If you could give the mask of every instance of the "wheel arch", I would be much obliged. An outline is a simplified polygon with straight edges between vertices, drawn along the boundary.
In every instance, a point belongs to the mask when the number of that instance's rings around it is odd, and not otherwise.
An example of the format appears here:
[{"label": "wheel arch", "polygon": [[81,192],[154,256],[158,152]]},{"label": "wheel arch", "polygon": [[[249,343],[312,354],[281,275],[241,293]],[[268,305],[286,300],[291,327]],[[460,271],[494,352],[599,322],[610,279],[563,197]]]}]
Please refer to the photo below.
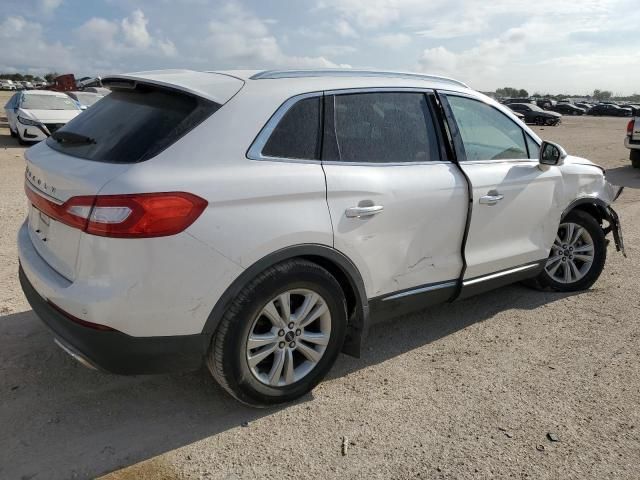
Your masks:
[{"label": "wheel arch", "polygon": [[249,282],[264,270],[278,263],[288,260],[299,258],[313,262],[324,268],[336,278],[343,290],[347,302],[348,316],[347,333],[342,351],[347,354],[356,357],[360,356],[362,344],[367,335],[369,323],[369,307],[363,280],[356,266],[343,254],[331,247],[319,244],[304,244],[284,248],[272,253],[259,260],[243,271],[225,291],[216,303],[203,328],[202,333],[210,336],[215,332],[224,314],[233,300],[244,287]]},{"label": "wheel arch", "polygon": [[571,211],[578,210],[583,211],[593,217],[602,225],[603,220],[609,220],[608,205],[606,202],[599,198],[595,197],[589,197],[587,198],[582,198],[574,200],[562,213],[561,219],[564,219]]}]

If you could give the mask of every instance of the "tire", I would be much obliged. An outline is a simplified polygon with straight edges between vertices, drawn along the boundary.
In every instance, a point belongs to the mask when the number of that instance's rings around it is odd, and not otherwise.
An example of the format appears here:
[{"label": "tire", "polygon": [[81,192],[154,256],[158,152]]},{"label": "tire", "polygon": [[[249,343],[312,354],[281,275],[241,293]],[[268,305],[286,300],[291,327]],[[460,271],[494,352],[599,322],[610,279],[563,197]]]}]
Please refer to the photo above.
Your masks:
[{"label": "tire", "polygon": [[19,145],[23,146],[27,146],[28,144],[21,136],[19,132],[16,132],[16,135]]},{"label": "tire", "polygon": [[630,158],[632,166],[635,168],[640,168],[640,150],[630,150],[629,158]]},{"label": "tire", "polygon": [[[333,365],[343,345],[347,323],[347,313],[345,296],[337,280],[323,268],[308,260],[296,259],[283,262],[267,269],[250,282],[236,297],[224,315],[213,337],[207,357],[207,365],[212,375],[224,389],[238,400],[253,407],[262,407],[291,401],[311,391],[322,379]],[[288,322],[295,320],[295,314],[301,315],[307,300],[313,298],[309,291],[319,296],[319,302],[301,319],[313,317],[314,312],[324,312],[308,325],[296,324],[293,329],[281,324],[282,314],[281,294],[289,291],[288,302],[292,315]],[[276,383],[267,377],[277,370],[276,363],[281,358],[282,364]],[[325,337],[326,346],[306,341],[314,335]],[[269,342],[256,347],[249,347],[249,336],[256,342]],[[308,355],[309,347],[314,351],[315,364]],[[250,354],[254,359],[263,358],[260,362],[250,363]],[[262,357],[265,351],[273,352]],[[270,320],[277,315],[277,322]],[[287,369],[290,364],[293,370]]]},{"label": "tire", "polygon": [[534,118],[536,119],[534,120],[536,125],[542,126],[546,123],[545,122],[542,117],[538,116]]},{"label": "tire", "polygon": [[9,129],[10,131],[10,135],[12,138],[16,138],[17,137],[17,133],[15,132],[10,128]]},{"label": "tire", "polygon": [[[587,213],[579,210],[573,210],[562,220],[556,239],[560,239],[561,243],[554,242],[551,252],[544,269],[537,277],[528,283],[535,288],[546,290],[548,289],[560,292],[571,292],[589,289],[598,279],[604,267],[606,259],[606,242],[604,232],[597,220]],[[573,236],[576,240],[573,244],[569,241],[565,242],[568,224],[574,224],[574,231]],[[572,256],[591,257],[590,264]],[[584,235],[578,236],[578,228],[582,228],[588,236],[588,240]],[[567,279],[565,267],[570,270],[569,282]],[[577,267],[575,271],[570,266],[570,261]],[[580,250],[578,255],[568,248]],[[589,242],[592,247],[592,254],[588,250]],[[567,249],[562,249],[562,245],[568,245]],[[564,276],[561,282],[557,279]],[[564,254],[569,254],[563,260]],[[577,269],[580,273],[576,274]]]}]

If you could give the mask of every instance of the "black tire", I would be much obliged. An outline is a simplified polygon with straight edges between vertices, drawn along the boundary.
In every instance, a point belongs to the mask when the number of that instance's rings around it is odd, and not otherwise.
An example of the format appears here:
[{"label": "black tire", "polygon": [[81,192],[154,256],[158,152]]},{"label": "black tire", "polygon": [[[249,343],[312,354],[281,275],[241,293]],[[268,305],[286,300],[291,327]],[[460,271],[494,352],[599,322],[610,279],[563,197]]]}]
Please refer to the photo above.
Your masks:
[{"label": "black tire", "polygon": [[19,145],[23,146],[27,146],[28,144],[28,142],[27,142],[20,136],[19,131],[16,135]]},{"label": "black tire", "polygon": [[635,168],[640,168],[640,150],[630,150],[629,158],[630,158],[632,166]]},{"label": "black tire", "polygon": [[17,133],[15,132],[10,128],[9,129],[10,131],[10,135],[12,138],[16,138],[17,137]]},{"label": "black tire", "polygon": [[594,247],[594,258],[590,268],[584,277],[577,281],[572,283],[564,283],[554,280],[544,269],[538,276],[527,283],[529,285],[542,290],[552,290],[560,292],[571,292],[589,289],[597,280],[602,272],[606,261],[607,245],[602,227],[596,219],[587,213],[579,210],[573,210],[562,221],[562,223],[574,223],[584,228],[592,238]]},{"label": "black tire", "polygon": [[[236,297],[224,315],[213,337],[207,357],[208,368],[220,385],[239,401],[254,407],[262,407],[291,401],[311,391],[323,378],[333,365],[343,345],[347,323],[347,313],[345,297],[340,285],[332,275],[323,268],[312,262],[300,258],[283,262],[267,269],[250,282]],[[299,380],[286,386],[271,386],[259,381],[251,371],[246,357],[248,337],[256,319],[265,305],[281,293],[296,288],[310,289],[319,294],[325,299],[331,316],[331,331],[329,340],[323,355],[313,369]]]},{"label": "black tire", "polygon": [[542,126],[546,123],[545,122],[542,117],[538,116],[536,116],[534,121],[536,125]]}]

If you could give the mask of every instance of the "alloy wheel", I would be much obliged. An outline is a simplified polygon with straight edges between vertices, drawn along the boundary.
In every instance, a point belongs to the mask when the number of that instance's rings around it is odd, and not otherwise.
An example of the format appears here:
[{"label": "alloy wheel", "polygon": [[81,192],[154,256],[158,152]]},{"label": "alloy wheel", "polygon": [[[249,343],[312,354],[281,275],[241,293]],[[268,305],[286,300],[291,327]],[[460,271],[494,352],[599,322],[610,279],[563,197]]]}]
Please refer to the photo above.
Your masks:
[{"label": "alloy wheel", "polygon": [[562,223],[560,226],[551,250],[551,254],[545,265],[545,271],[554,281],[565,284],[575,283],[585,277],[589,271],[593,263],[595,256],[595,251],[593,239],[585,228],[575,223]]},{"label": "alloy wheel", "polygon": [[309,289],[294,289],[283,292],[268,302],[256,317],[250,329],[246,344],[246,359],[251,372],[257,380],[264,384],[274,387],[284,387],[299,381],[313,370],[323,357],[331,336],[331,316],[326,300],[319,294]]}]

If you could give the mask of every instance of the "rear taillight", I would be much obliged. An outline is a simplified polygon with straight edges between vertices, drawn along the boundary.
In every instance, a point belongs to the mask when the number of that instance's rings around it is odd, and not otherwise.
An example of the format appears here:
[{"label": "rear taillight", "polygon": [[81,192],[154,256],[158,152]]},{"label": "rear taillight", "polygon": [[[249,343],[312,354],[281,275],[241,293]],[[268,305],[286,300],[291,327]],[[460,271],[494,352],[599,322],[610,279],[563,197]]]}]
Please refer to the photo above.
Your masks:
[{"label": "rear taillight", "polygon": [[147,238],[173,235],[181,232],[190,226],[201,214],[208,204],[206,200],[192,194],[183,192],[148,193],[140,194],[86,196],[73,197],[62,204],[57,204],[39,195],[26,183],[25,190],[28,198],[36,208],[55,220],[94,235],[123,238]]},{"label": "rear taillight", "polygon": [[635,119],[631,119],[633,120],[630,120],[627,126],[627,136],[632,136],[634,127]]}]

